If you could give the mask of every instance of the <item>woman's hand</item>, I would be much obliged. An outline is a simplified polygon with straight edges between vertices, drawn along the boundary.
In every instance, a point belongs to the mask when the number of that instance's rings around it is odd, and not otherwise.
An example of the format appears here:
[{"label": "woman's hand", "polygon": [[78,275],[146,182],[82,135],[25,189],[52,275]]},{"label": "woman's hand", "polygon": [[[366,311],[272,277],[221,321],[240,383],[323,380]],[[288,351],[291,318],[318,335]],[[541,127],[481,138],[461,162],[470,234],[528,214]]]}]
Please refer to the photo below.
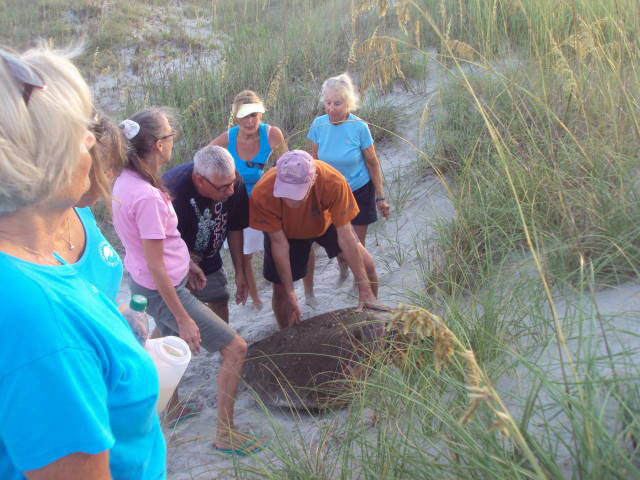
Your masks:
[{"label": "woman's hand", "polygon": [[378,210],[385,219],[389,217],[390,208],[389,204],[386,202],[384,198],[378,198],[380,199],[376,199],[376,206]]},{"label": "woman's hand", "polygon": [[201,339],[199,329],[197,325],[191,317],[187,316],[187,317],[177,320],[179,332],[179,336],[188,344],[191,350],[194,354],[198,354],[200,350],[200,345]]}]

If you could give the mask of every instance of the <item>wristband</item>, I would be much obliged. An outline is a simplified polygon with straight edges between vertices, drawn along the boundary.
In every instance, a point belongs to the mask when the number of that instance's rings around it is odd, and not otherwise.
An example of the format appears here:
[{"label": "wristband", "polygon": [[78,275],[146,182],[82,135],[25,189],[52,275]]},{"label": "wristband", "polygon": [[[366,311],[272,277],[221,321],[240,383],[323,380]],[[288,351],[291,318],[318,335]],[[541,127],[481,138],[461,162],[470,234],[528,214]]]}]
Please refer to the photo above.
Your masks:
[{"label": "wristband", "polygon": [[377,197],[379,198],[375,198],[375,201],[376,203],[380,201],[384,201],[386,199],[383,197]]}]

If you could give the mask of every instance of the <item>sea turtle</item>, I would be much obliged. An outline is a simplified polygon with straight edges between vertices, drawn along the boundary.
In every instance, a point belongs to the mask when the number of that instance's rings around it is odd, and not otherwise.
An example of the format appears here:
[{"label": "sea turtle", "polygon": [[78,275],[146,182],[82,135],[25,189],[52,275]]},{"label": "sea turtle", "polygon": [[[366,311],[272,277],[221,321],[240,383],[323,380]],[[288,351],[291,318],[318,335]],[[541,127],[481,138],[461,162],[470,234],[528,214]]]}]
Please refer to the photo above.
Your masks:
[{"label": "sea turtle", "polygon": [[243,372],[243,379],[260,397],[265,404],[298,408],[320,409],[347,403],[351,384],[348,379],[362,376],[366,370],[361,365],[376,348],[384,330],[384,324],[390,320],[392,313],[370,310],[358,311],[350,308],[325,313],[304,321],[300,324],[277,332],[269,337],[252,344],[249,348]]}]

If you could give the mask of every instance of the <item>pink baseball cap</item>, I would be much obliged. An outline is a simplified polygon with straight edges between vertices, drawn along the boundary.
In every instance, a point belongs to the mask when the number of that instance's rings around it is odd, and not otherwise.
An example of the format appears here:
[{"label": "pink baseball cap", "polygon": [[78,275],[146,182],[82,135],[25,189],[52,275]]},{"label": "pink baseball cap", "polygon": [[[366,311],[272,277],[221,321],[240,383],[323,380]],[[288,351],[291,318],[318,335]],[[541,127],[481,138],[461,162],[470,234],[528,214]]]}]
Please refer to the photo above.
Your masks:
[{"label": "pink baseball cap", "polygon": [[302,200],[306,195],[308,191],[310,183],[314,180],[316,168],[312,157],[308,152],[301,150],[293,150],[287,152],[281,156],[276,165],[277,170],[273,193],[274,197],[282,197],[294,200]]}]

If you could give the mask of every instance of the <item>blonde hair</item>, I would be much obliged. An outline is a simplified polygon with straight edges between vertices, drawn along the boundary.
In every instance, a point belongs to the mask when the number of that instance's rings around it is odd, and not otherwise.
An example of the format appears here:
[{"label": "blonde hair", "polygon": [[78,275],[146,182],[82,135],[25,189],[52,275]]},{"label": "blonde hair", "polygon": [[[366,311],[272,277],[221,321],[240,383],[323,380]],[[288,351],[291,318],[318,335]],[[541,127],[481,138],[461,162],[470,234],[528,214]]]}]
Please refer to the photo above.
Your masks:
[{"label": "blonde hair", "polygon": [[106,204],[109,208],[111,197],[111,181],[106,174],[107,169],[111,171],[111,177],[115,178],[120,174],[125,165],[129,145],[120,128],[116,125],[106,116],[98,114],[90,126],[90,131],[94,134],[96,141],[90,153],[93,161],[89,175],[91,182],[91,189],[96,191],[100,197],[104,198]]},{"label": "blonde hair", "polygon": [[15,57],[38,75],[46,85],[45,89],[34,89],[27,104],[23,98],[22,91],[23,86],[8,69],[6,62],[0,59],[0,97],[3,103],[0,113],[0,215],[11,213],[45,199],[68,185],[73,171],[80,157],[80,146],[90,120],[92,105],[90,90],[79,72],[70,60],[74,53],[70,51],[54,51],[45,46],[40,46]]},{"label": "blonde hair", "polygon": [[339,75],[330,78],[324,81],[322,85],[320,101],[323,103],[325,101],[325,97],[330,93],[336,93],[345,101],[348,111],[353,111],[359,108],[360,97],[349,74],[345,72]]},{"label": "blonde hair", "polygon": [[263,103],[261,99],[254,91],[250,90],[243,90],[235,96],[233,101],[232,108],[232,114],[234,119],[240,107],[245,104],[252,104],[257,103],[261,104]]}]

